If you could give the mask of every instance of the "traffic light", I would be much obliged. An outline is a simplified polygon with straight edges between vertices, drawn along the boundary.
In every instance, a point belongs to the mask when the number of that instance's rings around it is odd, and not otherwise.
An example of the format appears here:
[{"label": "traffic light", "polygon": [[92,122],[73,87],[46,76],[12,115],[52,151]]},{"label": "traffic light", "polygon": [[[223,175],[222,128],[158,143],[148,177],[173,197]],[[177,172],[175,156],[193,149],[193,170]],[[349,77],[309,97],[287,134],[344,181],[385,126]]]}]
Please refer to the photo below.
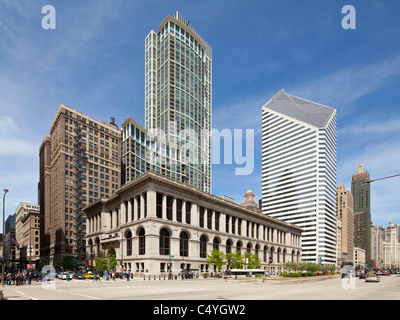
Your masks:
[{"label": "traffic light", "polygon": [[269,264],[273,263],[272,262],[272,257],[270,257],[269,260]]}]

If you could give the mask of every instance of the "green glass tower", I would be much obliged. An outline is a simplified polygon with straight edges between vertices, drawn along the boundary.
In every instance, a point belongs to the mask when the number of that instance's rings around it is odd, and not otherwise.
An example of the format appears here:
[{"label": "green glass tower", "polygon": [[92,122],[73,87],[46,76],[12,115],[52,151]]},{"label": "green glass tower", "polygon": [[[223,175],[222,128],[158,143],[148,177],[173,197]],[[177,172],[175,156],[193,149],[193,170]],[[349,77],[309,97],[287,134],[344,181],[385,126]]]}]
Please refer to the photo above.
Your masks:
[{"label": "green glass tower", "polygon": [[206,192],[211,192],[211,139],[210,135],[212,114],[212,49],[180,13],[176,12],[174,16],[167,16],[161,24],[158,32],[150,31],[145,41],[145,121],[146,129],[153,132],[169,143],[179,146],[178,160],[183,163],[183,172],[184,182]]}]

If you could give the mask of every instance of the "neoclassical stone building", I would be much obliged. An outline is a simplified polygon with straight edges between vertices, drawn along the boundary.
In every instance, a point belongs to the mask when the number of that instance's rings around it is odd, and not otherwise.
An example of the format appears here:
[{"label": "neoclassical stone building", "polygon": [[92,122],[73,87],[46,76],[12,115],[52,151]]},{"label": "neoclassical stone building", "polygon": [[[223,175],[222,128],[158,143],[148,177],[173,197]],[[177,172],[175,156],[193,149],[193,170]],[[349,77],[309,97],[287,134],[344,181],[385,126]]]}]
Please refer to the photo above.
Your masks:
[{"label": "neoclassical stone building", "polygon": [[93,265],[95,257],[115,253],[118,261],[118,269],[129,270],[140,277],[143,273],[158,274],[170,271],[177,273],[184,269],[199,270],[197,272],[214,271],[214,267],[206,265],[207,255],[214,247],[226,253],[239,249],[242,254],[247,251],[257,254],[261,261],[263,269],[273,272],[283,271],[283,263],[287,261],[301,261],[301,228],[281,221],[227,200],[201,191],[183,183],[153,172],[148,172],[126,184],[108,199],[101,199],[85,208],[87,219],[86,251],[89,265]]}]

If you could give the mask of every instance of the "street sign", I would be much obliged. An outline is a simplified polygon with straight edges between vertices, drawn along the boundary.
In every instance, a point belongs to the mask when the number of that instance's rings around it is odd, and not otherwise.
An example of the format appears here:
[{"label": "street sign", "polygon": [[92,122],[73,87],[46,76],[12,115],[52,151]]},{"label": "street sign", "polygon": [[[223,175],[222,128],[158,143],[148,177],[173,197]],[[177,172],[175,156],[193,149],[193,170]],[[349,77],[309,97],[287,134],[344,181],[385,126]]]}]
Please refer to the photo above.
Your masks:
[{"label": "street sign", "polygon": [[33,265],[32,264],[28,264],[27,267],[28,269],[32,269],[33,267]]}]

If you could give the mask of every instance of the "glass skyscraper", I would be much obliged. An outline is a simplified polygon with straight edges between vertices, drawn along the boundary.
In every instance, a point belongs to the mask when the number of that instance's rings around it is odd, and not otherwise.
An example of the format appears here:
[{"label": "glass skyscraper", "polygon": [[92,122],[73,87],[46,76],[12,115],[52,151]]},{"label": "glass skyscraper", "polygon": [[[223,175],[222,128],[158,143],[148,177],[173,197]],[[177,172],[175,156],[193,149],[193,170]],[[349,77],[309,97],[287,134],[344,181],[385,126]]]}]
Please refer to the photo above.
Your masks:
[{"label": "glass skyscraper", "polygon": [[182,162],[182,171],[183,181],[205,192],[211,192],[211,141],[212,97],[212,49],[180,13],[176,12],[175,17],[167,16],[161,24],[158,32],[150,31],[145,41],[145,121],[146,129],[154,133],[169,143],[179,146],[178,160]]},{"label": "glass skyscraper", "polygon": [[262,209],[263,213],[281,220],[298,225],[303,229],[302,238],[302,260],[325,264],[336,264],[336,110],[329,107],[288,94],[281,89],[262,109]]}]

